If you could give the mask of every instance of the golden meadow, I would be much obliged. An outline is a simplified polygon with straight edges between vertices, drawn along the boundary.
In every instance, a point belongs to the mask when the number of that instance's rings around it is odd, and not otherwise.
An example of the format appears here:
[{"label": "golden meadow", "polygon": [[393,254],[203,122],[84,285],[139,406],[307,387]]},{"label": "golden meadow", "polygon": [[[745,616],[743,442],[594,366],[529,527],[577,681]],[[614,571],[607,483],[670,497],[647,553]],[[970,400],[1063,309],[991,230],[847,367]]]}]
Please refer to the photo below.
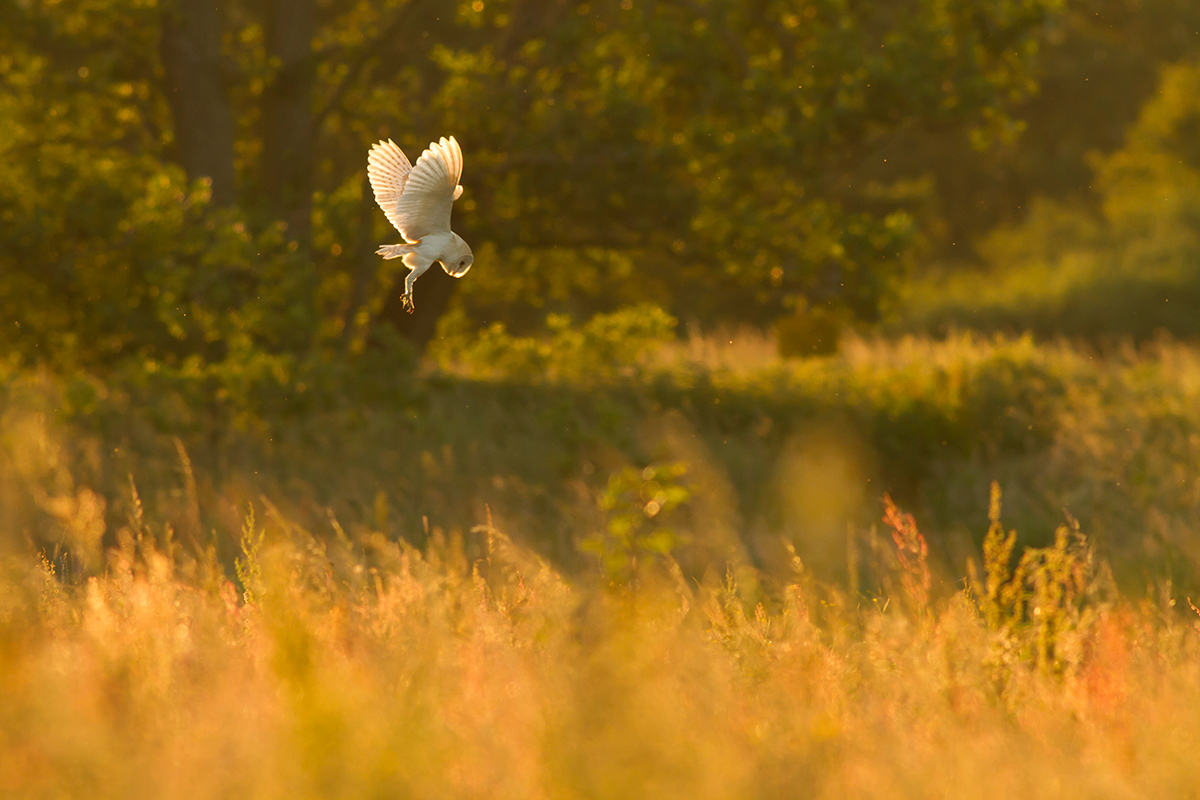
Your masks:
[{"label": "golden meadow", "polygon": [[612,355],[603,334],[547,350],[495,330],[478,358],[366,371],[376,382],[320,396],[331,366],[294,369],[254,385],[224,386],[198,411],[189,376],[125,378],[9,372],[4,379],[0,521],[0,797],[208,797],[1192,797],[1200,784],[1200,616],[1195,611],[1200,349],[1167,341],[1103,352],[1028,339],[849,340],[831,357],[779,362],[769,341],[750,336],[697,339]]}]

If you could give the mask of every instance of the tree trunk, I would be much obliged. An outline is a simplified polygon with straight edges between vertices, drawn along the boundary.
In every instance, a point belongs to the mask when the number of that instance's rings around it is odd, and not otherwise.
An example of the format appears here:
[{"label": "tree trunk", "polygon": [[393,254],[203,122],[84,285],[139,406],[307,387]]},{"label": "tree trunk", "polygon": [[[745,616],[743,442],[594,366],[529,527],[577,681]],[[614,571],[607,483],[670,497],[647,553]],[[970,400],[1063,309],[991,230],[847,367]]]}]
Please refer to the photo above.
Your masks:
[{"label": "tree trunk", "polygon": [[353,282],[349,304],[343,318],[343,342],[353,345],[369,333],[371,321],[368,316],[364,319],[359,315],[369,315],[370,293],[382,260],[375,254],[377,245],[373,231],[373,215],[383,213],[377,208],[369,178],[364,170],[361,183],[357,240],[351,258],[353,269]]},{"label": "tree trunk", "polygon": [[267,0],[265,40],[268,59],[275,64],[275,74],[264,93],[262,106],[263,144],[261,183],[262,198],[275,216],[287,222],[290,236],[307,248],[311,222],[314,132],[312,128],[315,57],[312,49],[315,26],[315,0]]},{"label": "tree trunk", "polygon": [[221,25],[220,6],[213,0],[176,0],[164,9],[160,49],[166,80],[167,98],[173,116],[175,160],[185,169],[189,181],[210,178],[213,202],[222,205],[233,203],[235,194],[234,139],[234,121],[222,74],[221,61]]}]

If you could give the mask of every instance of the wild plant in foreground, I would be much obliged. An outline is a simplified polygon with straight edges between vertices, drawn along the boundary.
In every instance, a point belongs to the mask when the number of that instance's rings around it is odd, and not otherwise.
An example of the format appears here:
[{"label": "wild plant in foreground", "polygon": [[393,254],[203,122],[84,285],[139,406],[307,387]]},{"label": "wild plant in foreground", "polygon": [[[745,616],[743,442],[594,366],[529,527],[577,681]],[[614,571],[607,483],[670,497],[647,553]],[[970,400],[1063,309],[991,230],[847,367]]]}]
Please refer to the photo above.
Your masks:
[{"label": "wild plant in foreground", "polygon": [[1053,545],[1040,548],[1025,548],[1014,567],[1012,561],[1016,540],[1016,531],[1005,532],[1000,520],[1001,492],[998,484],[992,483],[989,512],[990,526],[983,544],[984,578],[973,560],[968,561],[968,588],[988,626],[999,632],[1008,644],[1028,651],[1024,654],[1040,669],[1060,672],[1070,667],[1075,655],[1071,651],[1100,613],[1111,605],[1112,581],[1106,566],[1098,565],[1085,537],[1076,525],[1057,527]]},{"label": "wild plant in foreground", "polygon": [[928,605],[932,580],[927,561],[928,555],[928,547],[924,537],[920,532],[912,515],[903,511],[895,505],[890,496],[885,494],[884,499],[885,508],[884,521],[891,528],[901,573],[901,582],[905,596],[918,615],[923,613]]}]

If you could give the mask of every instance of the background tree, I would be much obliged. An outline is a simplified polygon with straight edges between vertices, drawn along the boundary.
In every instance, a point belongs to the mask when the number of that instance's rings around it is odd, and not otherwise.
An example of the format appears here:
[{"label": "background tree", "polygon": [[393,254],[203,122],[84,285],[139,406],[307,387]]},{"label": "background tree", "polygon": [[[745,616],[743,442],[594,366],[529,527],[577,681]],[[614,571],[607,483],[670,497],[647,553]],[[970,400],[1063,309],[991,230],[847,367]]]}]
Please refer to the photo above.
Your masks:
[{"label": "background tree", "polygon": [[982,262],[975,246],[998,226],[1007,226],[1024,219],[1039,198],[1099,211],[1092,162],[1095,156],[1120,149],[1141,108],[1157,94],[1160,72],[1170,64],[1200,53],[1200,4],[1182,0],[1072,0],[1048,20],[1039,44],[1038,66],[1033,75],[1038,88],[1014,105],[1011,114],[1019,123],[1010,136],[996,140],[986,149],[956,128],[935,129],[918,122],[886,142],[874,156],[862,161],[859,180],[890,183],[924,175],[926,180],[912,185],[915,215],[926,242],[928,260],[961,264]]},{"label": "background tree", "polygon": [[[423,0],[249,2],[33,0],[1,9],[0,101],[12,123],[0,136],[0,213],[6,227],[0,265],[5,347],[33,360],[52,356],[99,364],[128,355],[179,363],[193,356],[209,362],[252,351],[291,352],[364,341],[379,319],[393,319],[418,341],[428,340],[457,287],[453,319],[466,329],[500,319],[514,327],[535,328],[550,310],[582,315],[648,299],[688,319],[766,324],[792,309],[820,303],[868,320],[943,217],[931,212],[919,180],[929,165],[885,155],[906,142],[974,132],[975,142],[1004,141],[1019,129],[1009,112],[1031,94],[1039,43],[1062,30],[1058,0],[905,0],[901,2],[680,0],[592,4],[562,0],[476,0],[451,5]],[[363,177],[366,146],[389,135],[415,156],[431,138],[453,131],[467,152],[466,190],[454,223],[480,255],[469,282],[427,280],[418,316],[394,315],[395,267],[380,264],[371,251],[393,234],[375,208]]]}]

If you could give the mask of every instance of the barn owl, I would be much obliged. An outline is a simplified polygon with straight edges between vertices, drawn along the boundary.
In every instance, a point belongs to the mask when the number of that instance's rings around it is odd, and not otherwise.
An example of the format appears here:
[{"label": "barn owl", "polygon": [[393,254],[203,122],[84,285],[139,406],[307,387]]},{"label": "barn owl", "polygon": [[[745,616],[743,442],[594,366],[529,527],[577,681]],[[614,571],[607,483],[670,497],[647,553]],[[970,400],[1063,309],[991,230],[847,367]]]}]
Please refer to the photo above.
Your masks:
[{"label": "barn owl", "polygon": [[410,271],[406,279],[403,305],[410,314],[414,311],[413,288],[415,280],[438,261],[450,276],[461,277],[472,267],[473,254],[466,242],[450,229],[452,203],[462,195],[463,188],[459,183],[463,165],[461,149],[452,135],[430,144],[413,166],[397,145],[389,139],[372,145],[368,159],[368,176],[377,202],[392,225],[401,233],[406,243],[381,246],[377,253],[386,259],[401,258]]}]

